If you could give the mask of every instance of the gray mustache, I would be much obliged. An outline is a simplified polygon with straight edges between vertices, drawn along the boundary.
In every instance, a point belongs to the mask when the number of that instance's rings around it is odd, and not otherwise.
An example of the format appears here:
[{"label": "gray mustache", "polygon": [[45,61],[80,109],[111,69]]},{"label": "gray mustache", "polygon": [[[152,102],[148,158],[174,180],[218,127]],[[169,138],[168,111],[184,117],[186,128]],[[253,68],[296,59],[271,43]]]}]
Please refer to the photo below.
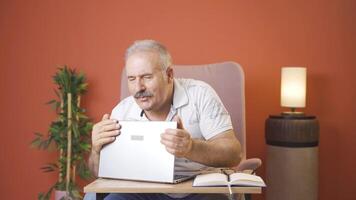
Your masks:
[{"label": "gray mustache", "polygon": [[141,91],[137,92],[134,96],[136,98],[148,97],[152,97],[153,95],[153,94],[147,91]]}]

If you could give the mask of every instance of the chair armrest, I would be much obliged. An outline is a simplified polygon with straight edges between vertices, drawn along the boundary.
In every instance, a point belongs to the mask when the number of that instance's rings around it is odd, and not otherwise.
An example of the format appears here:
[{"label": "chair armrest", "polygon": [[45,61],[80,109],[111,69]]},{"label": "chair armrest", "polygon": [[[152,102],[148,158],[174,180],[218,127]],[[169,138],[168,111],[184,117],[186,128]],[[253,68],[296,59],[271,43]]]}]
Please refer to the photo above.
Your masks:
[{"label": "chair armrest", "polygon": [[262,163],[261,159],[257,158],[250,158],[252,159],[247,159],[240,162],[238,166],[235,167],[235,171],[245,171],[247,170],[252,172],[252,175],[256,170],[256,169],[262,165]]}]

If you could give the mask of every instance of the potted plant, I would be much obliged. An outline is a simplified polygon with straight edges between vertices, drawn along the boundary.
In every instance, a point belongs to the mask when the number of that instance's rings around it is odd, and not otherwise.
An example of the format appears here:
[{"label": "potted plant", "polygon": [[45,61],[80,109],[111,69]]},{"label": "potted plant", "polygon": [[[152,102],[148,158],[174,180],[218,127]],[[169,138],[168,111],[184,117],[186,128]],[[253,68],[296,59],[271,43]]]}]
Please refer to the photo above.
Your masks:
[{"label": "potted plant", "polygon": [[56,199],[77,199],[81,198],[80,191],[75,181],[77,176],[86,180],[92,177],[84,157],[90,150],[90,132],[92,128],[92,124],[89,119],[85,114],[85,110],[80,107],[81,97],[87,90],[87,85],[85,75],[67,67],[67,65],[59,68],[53,78],[54,82],[57,86],[56,92],[57,98],[46,103],[53,107],[58,116],[56,120],[51,123],[47,135],[39,133],[35,133],[35,139],[31,142],[31,146],[35,147],[42,150],[49,150],[54,147],[58,150],[59,154],[58,158],[55,162],[47,164],[41,168],[45,172],[49,172],[58,171],[58,180],[50,188],[46,193],[39,193],[38,199],[43,200],[49,199],[53,190],[55,190]]}]

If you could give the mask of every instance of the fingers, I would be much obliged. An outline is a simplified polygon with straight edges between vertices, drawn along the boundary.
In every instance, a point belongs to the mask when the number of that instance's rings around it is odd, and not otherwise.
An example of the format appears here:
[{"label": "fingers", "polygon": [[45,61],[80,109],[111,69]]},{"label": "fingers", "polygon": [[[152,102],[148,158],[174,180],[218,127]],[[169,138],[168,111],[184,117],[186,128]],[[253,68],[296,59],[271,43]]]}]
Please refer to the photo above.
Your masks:
[{"label": "fingers", "polygon": [[116,136],[120,135],[120,129],[121,127],[117,120],[111,119],[109,119],[109,114],[104,114],[101,121],[95,124],[92,131],[92,149],[98,153],[99,153],[103,145],[114,141]]},{"label": "fingers", "polygon": [[98,135],[97,138],[98,139],[111,137],[115,137],[119,135],[120,135],[120,131],[118,130],[114,130],[112,131],[104,132]]},{"label": "fingers", "polygon": [[167,152],[168,152],[178,157],[182,157],[185,155],[180,151],[179,151],[174,148],[166,147]]},{"label": "fingers", "polygon": [[189,133],[184,130],[176,129],[168,129],[164,132],[166,133],[161,134],[161,143],[165,146],[167,151],[172,154],[179,157],[183,157],[191,150],[192,146],[192,140]]},{"label": "fingers", "polygon": [[118,121],[113,119],[104,119],[93,126],[93,134],[97,134],[98,132],[107,131],[115,129],[119,129],[122,127],[120,126],[116,126],[118,125]]},{"label": "fingers", "polygon": [[188,150],[186,147],[182,147],[176,146],[177,145],[172,143],[172,145],[165,145],[167,151],[172,154],[178,157],[182,157],[186,156],[189,151]]},{"label": "fingers", "polygon": [[102,121],[108,119],[109,119],[109,114],[104,114],[102,118]]},{"label": "fingers", "polygon": [[185,137],[189,135],[190,137],[189,133],[188,133],[185,131],[177,129],[166,129],[165,132],[165,134],[169,135],[173,135],[177,137]]},{"label": "fingers", "polygon": [[174,118],[174,121],[177,121],[177,128],[180,129],[184,129],[183,123],[181,119],[177,114]]},{"label": "fingers", "polygon": [[99,132],[105,132],[114,130],[118,130],[122,127],[121,126],[119,123],[113,122],[115,123],[109,123],[105,125],[100,126],[99,128]]},{"label": "fingers", "polygon": [[161,143],[165,145],[166,147],[174,149],[179,149],[184,147],[186,142],[185,141],[179,142],[175,142],[168,140],[161,140]]},{"label": "fingers", "polygon": [[102,126],[114,124],[119,122],[118,121],[114,119],[106,119],[104,120],[103,120],[97,123],[96,126]]},{"label": "fingers", "polygon": [[117,123],[117,120],[113,119],[109,119],[109,114],[104,114],[101,121],[97,123],[98,126],[102,125],[106,125],[114,123]]},{"label": "fingers", "polygon": [[104,145],[114,141],[117,136],[120,135],[120,131],[118,130],[112,130],[114,131],[110,131],[102,132],[97,134],[93,134],[92,137],[92,146],[93,150],[97,153],[99,153],[103,146]]},{"label": "fingers", "polygon": [[181,142],[185,140],[185,139],[189,137],[182,133],[177,133],[177,134],[165,132],[166,133],[161,134],[161,138],[162,140],[166,140],[174,142]]}]

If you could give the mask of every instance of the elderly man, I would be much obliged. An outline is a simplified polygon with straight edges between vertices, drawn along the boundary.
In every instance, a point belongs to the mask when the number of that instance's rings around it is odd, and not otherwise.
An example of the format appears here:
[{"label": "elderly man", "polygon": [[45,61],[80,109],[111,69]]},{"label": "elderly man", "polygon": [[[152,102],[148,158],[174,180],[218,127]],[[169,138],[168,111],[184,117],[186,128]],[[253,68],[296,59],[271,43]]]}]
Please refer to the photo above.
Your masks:
[{"label": "elderly man", "polygon": [[[116,139],[120,139],[120,120],[178,121],[178,129],[167,129],[161,136],[161,142],[168,152],[176,156],[175,171],[193,171],[200,170],[210,167],[231,167],[237,165],[240,161],[240,144],[235,136],[229,115],[215,91],[206,83],[197,80],[187,79],[175,79],[172,67],[171,55],[163,45],[153,40],[144,40],[133,43],[126,51],[125,64],[128,81],[128,88],[131,96],[121,101],[112,111],[111,117],[107,114],[93,127],[92,136],[92,149],[88,165],[96,176],[98,172],[100,151],[104,145],[112,142]],[[105,199],[203,199],[220,199],[227,198],[223,195],[213,194],[186,194],[182,195],[172,194],[111,194]]]}]

